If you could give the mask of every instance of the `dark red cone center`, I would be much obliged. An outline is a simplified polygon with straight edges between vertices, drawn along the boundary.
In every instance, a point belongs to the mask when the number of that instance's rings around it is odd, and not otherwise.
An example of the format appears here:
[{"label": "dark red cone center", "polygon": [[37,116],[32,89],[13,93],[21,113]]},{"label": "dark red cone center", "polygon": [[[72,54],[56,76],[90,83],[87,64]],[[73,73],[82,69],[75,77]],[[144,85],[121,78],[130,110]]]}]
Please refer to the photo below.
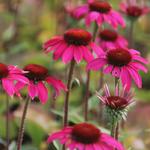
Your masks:
[{"label": "dark red cone center", "polygon": [[99,139],[101,134],[100,130],[93,125],[92,124],[84,123],[80,123],[82,124],[78,124],[73,127],[72,134],[72,138],[75,140],[84,144],[91,144],[97,142]]},{"label": "dark red cone center", "polygon": [[91,3],[90,2],[89,7],[91,11],[96,11],[102,13],[107,13],[111,10],[111,6],[108,2],[96,1]]},{"label": "dark red cone center", "polygon": [[117,96],[111,96],[107,98],[108,103],[109,107],[113,108],[114,109],[121,109],[125,108],[128,104],[128,101],[124,98]]},{"label": "dark red cone center", "polygon": [[104,29],[106,30],[101,31],[99,35],[102,40],[107,41],[112,41],[112,42],[116,41],[116,40],[118,36],[118,34],[114,31],[108,29]]},{"label": "dark red cone center", "polygon": [[127,14],[132,17],[140,17],[138,16],[142,15],[142,9],[140,7],[136,6],[129,6],[127,9]]},{"label": "dark red cone center", "polygon": [[71,29],[67,30],[64,34],[64,37],[65,41],[69,44],[71,44],[79,46],[84,45],[88,45],[91,40],[92,37],[90,33],[84,30],[80,29]]},{"label": "dark red cone center", "polygon": [[129,51],[126,50],[121,48],[117,48],[119,49],[115,49],[108,51],[107,56],[107,57],[109,64],[114,65],[120,67],[127,65],[132,59],[132,57]]},{"label": "dark red cone center", "polygon": [[5,76],[6,78],[9,72],[8,68],[5,64],[1,63],[0,64],[0,79],[4,78]]},{"label": "dark red cone center", "polygon": [[26,66],[25,66],[24,70],[29,72],[27,73],[26,74],[26,78],[27,76],[30,80],[37,81],[44,80],[48,75],[48,69],[40,65],[34,64],[30,64]]}]

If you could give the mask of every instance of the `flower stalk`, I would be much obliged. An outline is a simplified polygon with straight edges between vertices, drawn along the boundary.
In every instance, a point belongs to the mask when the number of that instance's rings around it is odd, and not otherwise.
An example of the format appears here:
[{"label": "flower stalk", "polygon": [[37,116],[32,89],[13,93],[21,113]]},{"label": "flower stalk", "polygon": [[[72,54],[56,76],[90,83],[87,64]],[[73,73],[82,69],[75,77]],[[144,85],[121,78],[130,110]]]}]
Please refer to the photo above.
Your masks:
[{"label": "flower stalk", "polygon": [[70,66],[68,77],[67,88],[66,96],[65,97],[64,112],[64,126],[65,128],[68,124],[68,112],[69,100],[71,88],[71,83],[73,75],[74,68],[75,64],[75,62],[76,61],[72,60]]},{"label": "flower stalk", "polygon": [[10,132],[9,128],[10,130],[9,125],[9,98],[7,94],[6,97],[6,138],[7,144],[6,145],[6,149],[9,150],[9,137]]},{"label": "flower stalk", "polygon": [[[90,85],[90,81],[91,75],[89,69],[87,72],[86,87],[86,89],[85,94],[86,92],[85,96],[85,100],[84,105],[85,103],[84,110],[84,120],[87,121],[88,121],[88,102],[90,91],[89,92]],[[98,26],[95,22],[94,26],[93,35],[92,41],[94,42],[95,41],[98,29]]]},{"label": "flower stalk", "polygon": [[25,103],[24,111],[23,109],[23,114],[21,119],[21,123],[19,131],[18,139],[17,146],[17,150],[21,150],[22,143],[23,139],[24,132],[25,118],[26,120],[27,110],[29,105],[30,99],[28,96]]}]

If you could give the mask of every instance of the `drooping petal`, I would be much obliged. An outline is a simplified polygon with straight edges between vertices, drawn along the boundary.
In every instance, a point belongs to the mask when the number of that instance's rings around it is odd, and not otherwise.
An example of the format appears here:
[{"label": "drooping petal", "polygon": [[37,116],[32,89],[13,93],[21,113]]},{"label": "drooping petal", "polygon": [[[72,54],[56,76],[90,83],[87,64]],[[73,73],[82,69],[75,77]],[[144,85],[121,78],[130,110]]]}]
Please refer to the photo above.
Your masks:
[{"label": "drooping petal", "polygon": [[80,47],[76,47],[75,49],[74,47],[74,58],[78,64],[79,62],[80,64],[80,60],[81,61],[83,57],[82,50]]},{"label": "drooping petal", "polygon": [[63,42],[59,45],[60,46],[56,48],[58,49],[54,52],[53,57],[53,59],[56,60],[60,58],[63,54],[63,53],[65,50],[66,48],[67,50],[67,44]]},{"label": "drooping petal", "polygon": [[13,96],[15,92],[15,87],[13,81],[5,78],[3,78],[2,81],[2,86],[5,91],[9,96]]},{"label": "drooping petal", "polygon": [[28,77],[27,79],[25,76],[17,74],[9,74],[8,78],[12,80],[14,80],[27,84],[29,83]]},{"label": "drooping petal", "polygon": [[15,85],[15,91],[16,95],[20,97],[21,96],[20,91],[21,90],[26,86],[26,84],[22,82],[17,82]]},{"label": "drooping petal", "polygon": [[109,146],[117,149],[118,150],[125,150],[125,149],[122,145],[121,143],[120,143],[116,140],[110,136],[104,133],[102,134],[101,135],[101,142],[103,142],[107,144],[105,145],[109,145]]},{"label": "drooping petal", "polygon": [[94,58],[90,50],[84,46],[82,46],[83,57],[87,63],[88,62],[89,62],[93,60]]},{"label": "drooping petal", "polygon": [[99,58],[92,60],[89,64],[88,62],[87,69],[88,70],[96,70],[96,71],[100,69],[106,64],[106,60],[104,59]]},{"label": "drooping petal", "polygon": [[37,88],[38,92],[38,96],[42,104],[45,104],[47,102],[48,98],[48,91],[46,87],[45,86],[41,80],[39,83],[38,81]]},{"label": "drooping petal", "polygon": [[146,73],[148,72],[148,70],[145,66],[140,63],[136,62],[132,62],[128,65],[131,67],[136,68],[136,70],[141,70]]},{"label": "drooping petal", "polygon": [[65,85],[62,81],[50,76],[48,77],[47,77],[45,81],[49,84],[52,85],[55,90],[55,94],[54,95],[55,97],[58,96],[61,90],[67,91],[67,87]]},{"label": "drooping petal", "polygon": [[139,72],[135,70],[130,67],[126,68],[128,69],[128,71],[130,74],[132,78],[135,82],[139,89],[140,88],[142,87],[142,81],[141,76],[137,73]]},{"label": "drooping petal", "polygon": [[28,87],[28,92],[30,93],[28,93],[32,100],[36,97],[38,92],[37,89],[37,85],[35,85],[31,80]]},{"label": "drooping petal", "polygon": [[120,75],[123,86],[126,86],[126,89],[127,91],[130,90],[131,84],[131,77],[127,69],[125,68],[127,67],[122,67],[121,71],[121,75]]},{"label": "drooping petal", "polygon": [[100,48],[102,47],[98,46],[93,42],[92,41],[90,45],[92,49],[98,56],[100,56],[105,55],[105,52]]},{"label": "drooping petal", "polygon": [[62,41],[62,37],[60,36],[56,36],[52,38],[43,44],[43,49],[47,50],[48,48],[57,44],[61,41]]},{"label": "drooping petal", "polygon": [[68,47],[63,54],[62,59],[65,64],[69,62],[73,59],[73,51],[74,45],[73,47],[72,45]]}]

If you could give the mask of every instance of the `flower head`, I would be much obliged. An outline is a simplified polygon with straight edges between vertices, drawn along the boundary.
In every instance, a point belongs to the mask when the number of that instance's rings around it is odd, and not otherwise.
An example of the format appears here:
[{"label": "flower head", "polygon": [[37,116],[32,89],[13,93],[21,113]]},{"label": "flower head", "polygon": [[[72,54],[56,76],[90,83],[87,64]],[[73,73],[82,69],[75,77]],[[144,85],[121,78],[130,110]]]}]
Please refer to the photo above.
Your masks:
[{"label": "flower head", "polygon": [[107,73],[111,73],[112,75],[113,76],[121,79],[123,86],[126,86],[126,89],[129,90],[131,86],[131,79],[133,79],[138,87],[141,88],[142,86],[142,80],[138,72],[140,70],[147,72],[147,68],[143,65],[148,63],[147,62],[144,58],[141,57],[139,52],[133,49],[121,48],[115,48],[102,53],[97,54],[100,56],[98,58],[92,61],[88,64],[87,69],[94,70],[98,70],[102,68],[103,66],[103,72],[107,74]]},{"label": "flower head", "polygon": [[128,16],[134,19],[135,17],[135,19],[150,12],[150,7],[145,6],[143,0],[141,0],[141,4],[139,1],[135,0],[134,1],[132,0],[126,0],[122,2],[121,1],[120,7],[123,12]]},{"label": "flower head", "polygon": [[92,48],[95,51],[99,51],[100,48],[97,47],[94,42],[90,41],[92,40],[92,37],[90,33],[82,29],[70,29],[66,31],[63,36],[58,36],[51,39],[46,42],[43,47],[46,51],[46,53],[53,51],[54,51],[53,57],[55,61],[56,60],[60,58],[62,58],[62,61],[65,63],[67,63],[71,61],[71,60],[75,60],[78,63],[83,59],[88,62],[92,60],[93,58],[91,51]]},{"label": "flower head", "polygon": [[77,8],[74,12],[75,16],[78,18],[82,16],[85,16],[85,22],[88,27],[92,22],[96,21],[95,22],[100,26],[100,25],[105,22],[111,25],[115,28],[119,25],[122,25],[120,26],[125,27],[125,23],[123,19],[120,14],[116,11],[112,9],[112,7],[108,2],[104,1],[92,0],[88,0],[88,3],[78,7]]},{"label": "flower head", "polygon": [[119,35],[116,31],[109,29],[105,29],[101,31],[100,30],[99,37],[98,36],[97,40],[100,44],[101,48],[105,50],[112,48],[121,47],[126,47],[128,46],[128,42],[127,41],[123,36]]},{"label": "flower head", "polygon": [[[48,90],[46,86],[45,87],[45,82],[46,82],[50,85],[55,89],[55,96],[58,96],[60,92],[60,90],[67,90],[65,85],[63,84],[61,80],[56,79],[55,77],[49,76],[48,71],[48,69],[40,65],[34,64],[30,64],[26,66],[25,65],[24,69],[27,73],[24,75],[29,79],[28,92],[28,93],[32,100],[33,99],[36,97],[38,97],[43,104],[47,102],[48,96]],[[19,89],[20,91],[23,87],[24,89],[25,84],[19,82],[16,84],[18,95],[19,93]]]},{"label": "flower head", "polygon": [[19,81],[21,83],[26,84],[28,83],[28,79],[27,78],[23,76],[24,72],[24,71],[20,69],[16,66],[3,64],[4,63],[0,63],[0,79],[2,86],[5,91],[9,96],[13,96],[14,95],[16,90],[15,83],[15,82]]},{"label": "flower head", "polygon": [[99,95],[98,91],[97,94],[97,96],[102,102],[106,107],[108,115],[110,119],[114,118],[116,121],[116,119],[119,120],[123,118],[124,119],[126,119],[127,112],[130,105],[134,103],[133,97],[134,97],[133,93],[128,91],[127,93],[126,87],[123,87],[121,91],[119,91],[119,89],[118,85],[116,86],[114,94],[111,94],[109,89],[106,83],[104,86],[104,95]]},{"label": "flower head", "polygon": [[115,148],[118,150],[124,150],[123,146],[117,141],[110,136],[106,134],[101,132],[98,128],[91,124],[87,123],[79,123],[81,124],[77,124],[71,127],[65,127],[64,129],[49,136],[48,141],[48,143],[50,143],[55,140],[58,140],[62,143],[60,144],[65,144],[68,149],[71,150],[76,150],[74,149],[83,150],[102,150],[100,149],[110,150]]}]

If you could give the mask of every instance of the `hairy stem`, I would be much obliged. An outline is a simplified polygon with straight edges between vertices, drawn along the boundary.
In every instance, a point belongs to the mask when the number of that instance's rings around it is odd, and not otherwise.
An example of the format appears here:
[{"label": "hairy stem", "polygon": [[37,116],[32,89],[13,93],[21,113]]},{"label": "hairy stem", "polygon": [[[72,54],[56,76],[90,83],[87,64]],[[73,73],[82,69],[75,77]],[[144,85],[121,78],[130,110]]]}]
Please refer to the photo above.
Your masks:
[{"label": "hairy stem", "polygon": [[22,116],[21,121],[21,123],[18,136],[17,149],[17,150],[21,150],[22,142],[23,141],[24,129],[25,122],[27,111],[29,104],[30,99],[28,96],[25,103],[25,105]]}]

